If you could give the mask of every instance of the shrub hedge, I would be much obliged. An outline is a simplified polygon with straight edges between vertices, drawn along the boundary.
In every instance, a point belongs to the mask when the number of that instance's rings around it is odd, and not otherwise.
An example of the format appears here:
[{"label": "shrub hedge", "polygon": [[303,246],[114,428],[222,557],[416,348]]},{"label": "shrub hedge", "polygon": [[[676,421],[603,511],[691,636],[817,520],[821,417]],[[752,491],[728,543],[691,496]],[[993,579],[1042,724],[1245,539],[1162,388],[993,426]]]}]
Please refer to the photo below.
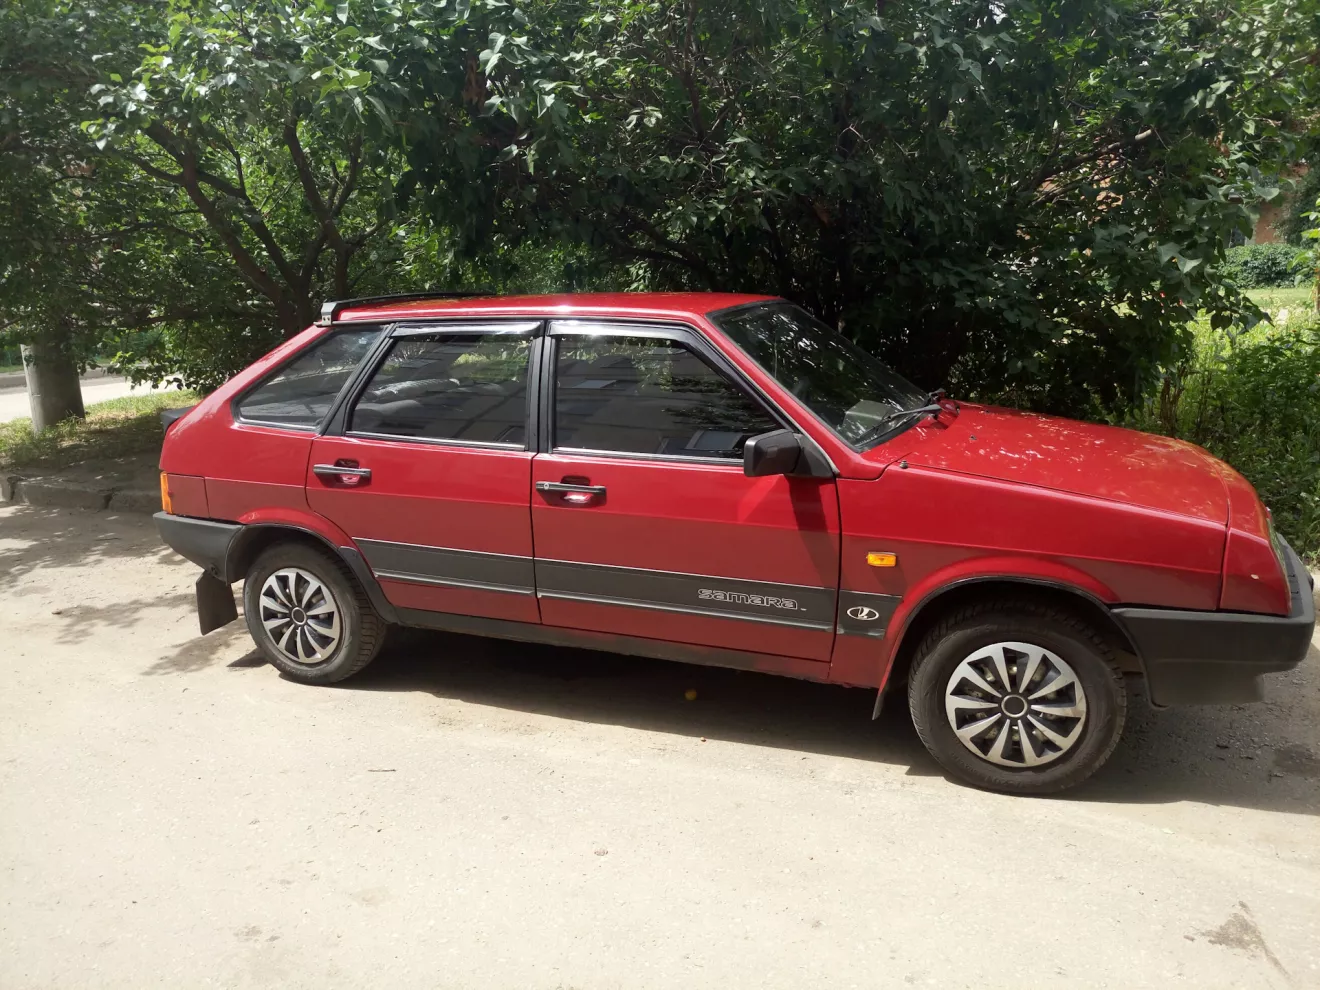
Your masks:
[{"label": "shrub hedge", "polygon": [[1266,325],[1251,334],[1233,337],[1198,323],[1184,362],[1166,375],[1162,389],[1138,410],[1131,425],[1192,441],[1229,463],[1251,482],[1273,514],[1277,528],[1298,552],[1314,563],[1320,560],[1320,321],[1308,318],[1278,327]]},{"label": "shrub hedge", "polygon": [[1283,243],[1248,244],[1230,248],[1227,253],[1227,258],[1221,269],[1241,289],[1268,288],[1294,285],[1306,272],[1305,264],[1298,262],[1298,247]]}]

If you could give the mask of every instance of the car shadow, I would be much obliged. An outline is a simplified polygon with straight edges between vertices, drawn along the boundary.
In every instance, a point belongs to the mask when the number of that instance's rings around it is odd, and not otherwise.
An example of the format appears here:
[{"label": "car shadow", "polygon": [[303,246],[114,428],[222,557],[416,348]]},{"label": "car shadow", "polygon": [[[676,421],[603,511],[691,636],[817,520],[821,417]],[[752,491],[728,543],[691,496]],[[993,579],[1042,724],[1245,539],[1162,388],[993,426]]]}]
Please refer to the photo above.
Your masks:
[{"label": "car shadow", "polygon": [[604,723],[645,730],[908,766],[914,774],[939,773],[906,717],[870,722],[875,693],[744,671],[565,648],[410,629],[392,639],[379,658],[363,672],[339,686],[346,689],[376,691],[417,691],[448,699],[571,720]]},{"label": "car shadow", "polygon": [[[425,692],[434,696],[516,711],[903,766],[912,775],[943,775],[914,732],[902,697],[889,698],[878,722],[871,721],[875,692],[795,680],[766,674],[442,633],[409,631],[391,643],[368,669],[340,687],[351,690]],[[1316,712],[1300,709],[1298,703],[1188,708],[1156,712],[1135,694],[1130,698],[1128,727],[1111,761],[1090,781],[1054,799],[1122,804],[1190,802],[1320,815],[1320,761],[1312,747],[1300,742],[1293,726],[1314,725]],[[1314,649],[1303,668],[1289,676],[1307,681],[1297,695],[1315,702],[1320,657]]]}]

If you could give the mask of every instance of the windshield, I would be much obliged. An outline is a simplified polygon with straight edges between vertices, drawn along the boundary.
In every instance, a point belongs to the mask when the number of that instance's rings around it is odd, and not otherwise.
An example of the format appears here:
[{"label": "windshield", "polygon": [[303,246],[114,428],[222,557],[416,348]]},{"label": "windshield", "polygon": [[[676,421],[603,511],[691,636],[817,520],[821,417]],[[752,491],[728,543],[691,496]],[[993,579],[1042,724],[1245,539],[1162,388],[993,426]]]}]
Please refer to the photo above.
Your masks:
[{"label": "windshield", "polygon": [[714,323],[756,362],[841,437],[854,446],[865,446],[915,421],[915,417],[901,414],[922,409],[929,397],[885,365],[800,308],[785,302],[727,311],[712,317]]}]

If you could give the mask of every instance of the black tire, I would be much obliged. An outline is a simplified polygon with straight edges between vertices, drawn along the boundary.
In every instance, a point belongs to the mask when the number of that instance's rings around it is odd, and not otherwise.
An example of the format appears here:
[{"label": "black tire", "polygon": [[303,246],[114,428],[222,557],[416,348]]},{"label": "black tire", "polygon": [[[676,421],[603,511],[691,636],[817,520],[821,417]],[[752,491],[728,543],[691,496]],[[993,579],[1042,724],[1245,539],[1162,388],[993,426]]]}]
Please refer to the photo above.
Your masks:
[{"label": "black tire", "polygon": [[[251,636],[268,661],[290,679],[309,684],[329,684],[343,680],[357,673],[374,659],[383,644],[386,626],[345,564],[330,553],[299,542],[283,542],[270,546],[257,557],[245,575],[244,594],[245,617]],[[326,648],[323,660],[308,656],[309,662],[300,662],[282,649],[262,618],[277,620],[280,613],[262,603],[262,590],[268,579],[280,570],[296,569],[312,576],[330,593],[339,616],[338,637],[332,648]],[[305,635],[301,645],[309,655],[316,643]],[[324,643],[329,639],[319,633],[315,642]],[[288,631],[286,627],[276,625],[276,634]],[[310,620],[304,615],[304,626]]]},{"label": "black tire", "polygon": [[[909,709],[918,734],[929,752],[951,776],[977,787],[1010,794],[1029,795],[1056,793],[1083,782],[1104,764],[1118,744],[1125,723],[1127,698],[1123,676],[1105,639],[1083,621],[1063,610],[1023,602],[1001,601],[970,605],[948,615],[926,634],[919,646],[909,681]],[[1045,648],[1071,667],[1085,694],[1086,711],[1072,744],[1042,766],[1005,767],[972,750],[960,740],[946,712],[946,688],[963,660],[994,644],[1016,642]],[[1029,720],[1014,722],[1004,716],[1001,710],[1001,725],[1017,724],[1016,730],[991,729],[976,739],[976,745],[992,748],[986,741],[1007,730],[1009,754],[1022,755],[1020,735]],[[958,713],[974,721],[981,713]],[[1045,747],[1040,741],[1031,744],[1033,757],[1037,746]],[[1023,704],[1014,700],[1012,710]],[[1078,724],[1066,719],[1064,725]]]}]

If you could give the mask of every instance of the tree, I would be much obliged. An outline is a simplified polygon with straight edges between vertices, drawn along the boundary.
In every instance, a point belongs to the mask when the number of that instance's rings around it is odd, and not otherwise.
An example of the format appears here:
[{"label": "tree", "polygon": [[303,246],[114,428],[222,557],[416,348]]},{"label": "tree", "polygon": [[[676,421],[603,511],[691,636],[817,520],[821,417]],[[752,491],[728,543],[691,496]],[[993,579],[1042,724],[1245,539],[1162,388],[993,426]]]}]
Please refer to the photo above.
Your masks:
[{"label": "tree", "polygon": [[[78,373],[98,346],[105,327],[119,317],[140,321],[162,300],[155,277],[160,270],[159,254],[143,248],[170,227],[169,211],[127,170],[95,152],[80,129],[87,79],[67,70],[67,50],[74,39],[49,17],[48,4],[22,3],[7,7],[0,16],[0,339],[23,344],[34,422],[38,429],[83,411]],[[132,216],[126,216],[125,203],[133,204]]]},{"label": "tree", "polygon": [[481,52],[410,60],[400,81],[409,97],[399,105],[414,169],[436,211],[477,242],[490,231],[587,243],[641,267],[648,285],[773,292],[799,301],[921,380],[1073,411],[1121,404],[1139,392],[1181,344],[1181,328],[1202,308],[1219,324],[1259,318],[1251,304],[1219,279],[1214,266],[1235,233],[1250,231],[1250,205],[1278,194],[1263,179],[1292,154],[1299,108],[1315,104],[1316,1],[1175,3],[1158,0],[926,0],[830,3],[746,0],[723,4],[615,0],[605,3],[473,4],[469,16],[488,31]]},{"label": "tree", "polygon": [[1250,229],[1250,205],[1277,194],[1266,178],[1296,156],[1316,104],[1317,0],[866,0],[735,0],[716,6],[688,0],[351,0],[75,4],[72,0],[15,0],[0,11],[0,113],[23,135],[0,177],[0,193],[40,223],[0,221],[1,309],[27,335],[61,333],[75,356],[117,344],[136,373],[210,386],[313,318],[323,298],[408,288],[716,288],[778,293],[799,301],[923,382],[1070,412],[1123,406],[1183,346],[1185,322],[1202,309],[1221,325],[1260,316],[1216,271],[1226,243]]},{"label": "tree", "polygon": [[96,53],[100,81],[91,87],[99,112],[88,128],[100,148],[138,169],[165,190],[179,190],[204,223],[207,237],[224,251],[250,290],[273,308],[280,328],[287,336],[313,322],[321,295],[350,296],[364,277],[369,247],[389,231],[393,217],[393,180],[401,158],[388,135],[393,126],[379,98],[365,92],[374,70],[360,66],[379,63],[381,43],[368,32],[383,29],[386,22],[349,28],[346,5],[262,3],[235,5],[178,0],[163,7],[127,8],[126,28],[140,40],[137,51]]},{"label": "tree", "polygon": [[333,4],[258,3],[240,8],[188,0],[160,5],[121,3],[91,6],[60,0],[18,0],[0,11],[0,203],[10,207],[0,219],[0,326],[9,326],[8,336],[57,355],[65,373],[108,350],[135,376],[212,387],[278,341],[311,323],[323,298],[387,290],[401,271],[429,280],[444,273],[448,256],[441,233],[395,209],[394,183],[402,164],[400,145],[377,97],[363,95],[381,46],[369,33],[347,25],[345,10]]}]

